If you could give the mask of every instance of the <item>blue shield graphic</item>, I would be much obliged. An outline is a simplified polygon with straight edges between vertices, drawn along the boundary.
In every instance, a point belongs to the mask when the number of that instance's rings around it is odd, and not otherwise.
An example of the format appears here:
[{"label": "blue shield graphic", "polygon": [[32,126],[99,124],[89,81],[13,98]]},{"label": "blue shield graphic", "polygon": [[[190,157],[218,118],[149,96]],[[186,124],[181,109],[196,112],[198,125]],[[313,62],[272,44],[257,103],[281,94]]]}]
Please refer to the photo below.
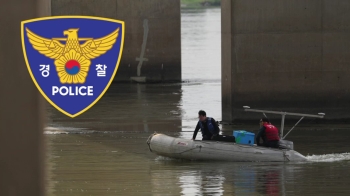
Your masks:
[{"label": "blue shield graphic", "polygon": [[28,70],[34,82],[38,89],[48,102],[61,112],[73,118],[83,113],[93,106],[104,94],[113,80],[118,68],[122,53],[124,41],[124,22],[122,21],[98,17],[78,16],[54,16],[22,21],[21,25],[22,39],[22,46]]}]

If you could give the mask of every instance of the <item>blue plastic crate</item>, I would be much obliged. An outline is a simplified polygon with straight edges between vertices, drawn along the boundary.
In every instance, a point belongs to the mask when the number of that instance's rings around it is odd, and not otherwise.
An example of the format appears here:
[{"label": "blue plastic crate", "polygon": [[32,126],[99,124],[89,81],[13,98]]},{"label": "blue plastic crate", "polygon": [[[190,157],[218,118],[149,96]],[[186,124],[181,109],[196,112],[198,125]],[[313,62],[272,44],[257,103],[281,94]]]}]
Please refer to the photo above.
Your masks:
[{"label": "blue plastic crate", "polygon": [[255,138],[255,134],[251,132],[248,132],[244,130],[234,130],[233,133],[234,138],[235,136],[236,143],[240,144],[253,145],[254,145]]}]

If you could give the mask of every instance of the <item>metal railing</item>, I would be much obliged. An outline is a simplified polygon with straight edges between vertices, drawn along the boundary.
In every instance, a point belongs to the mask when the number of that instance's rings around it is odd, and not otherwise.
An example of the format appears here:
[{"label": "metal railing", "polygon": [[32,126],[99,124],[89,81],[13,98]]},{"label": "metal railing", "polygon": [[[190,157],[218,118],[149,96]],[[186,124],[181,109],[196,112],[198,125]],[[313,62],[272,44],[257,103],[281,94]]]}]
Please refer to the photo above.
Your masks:
[{"label": "metal railing", "polygon": [[[248,106],[243,106],[244,110],[244,111],[253,112],[259,112],[263,113],[265,117],[267,117],[265,113],[274,114],[278,114],[282,115],[281,124],[280,138],[284,139],[299,123],[303,118],[308,117],[319,118],[323,118],[325,115],[325,113],[319,113],[316,115],[310,114],[294,113],[278,111],[261,110],[257,109],[250,109],[250,107]],[[285,118],[286,115],[295,116],[301,116],[300,120],[291,128],[287,134],[283,137],[284,126]]]}]

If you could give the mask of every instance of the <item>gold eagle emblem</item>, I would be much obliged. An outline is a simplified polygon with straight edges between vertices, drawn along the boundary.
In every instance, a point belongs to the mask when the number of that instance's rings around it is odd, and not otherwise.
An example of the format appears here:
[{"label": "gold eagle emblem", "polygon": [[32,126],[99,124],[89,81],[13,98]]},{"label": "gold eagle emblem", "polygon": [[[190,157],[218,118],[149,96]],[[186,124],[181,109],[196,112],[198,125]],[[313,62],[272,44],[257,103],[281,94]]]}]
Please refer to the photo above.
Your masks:
[{"label": "gold eagle emblem", "polygon": [[[91,60],[104,54],[113,47],[118,37],[119,33],[119,28],[118,28],[110,34],[98,39],[88,38],[78,38],[78,29],[70,29],[63,31],[63,34],[68,37],[64,38],[54,38],[50,39],[39,36],[34,33],[27,28],[26,29],[28,38],[34,49],[45,56],[55,60],[54,63],[61,83],[76,84],[81,83],[79,84],[85,83],[86,78],[91,64]],[[80,41],[86,41],[82,44],[80,44]],[[62,45],[61,41],[66,42]]]}]

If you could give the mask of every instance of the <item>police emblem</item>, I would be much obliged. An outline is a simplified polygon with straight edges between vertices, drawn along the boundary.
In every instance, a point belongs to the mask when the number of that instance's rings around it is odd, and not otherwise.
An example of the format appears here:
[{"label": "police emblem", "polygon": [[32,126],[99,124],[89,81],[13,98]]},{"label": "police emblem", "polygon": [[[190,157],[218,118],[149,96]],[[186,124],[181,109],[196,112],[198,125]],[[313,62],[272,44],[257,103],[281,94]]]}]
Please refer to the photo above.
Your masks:
[{"label": "police emblem", "polygon": [[118,68],[122,53],[124,41],[124,22],[122,21],[98,17],[76,16],[54,16],[22,21],[21,25],[22,45],[24,55],[28,70],[36,86],[41,93],[50,104],[63,113],[73,118],[83,113],[93,106],[104,94],[113,80]]}]

